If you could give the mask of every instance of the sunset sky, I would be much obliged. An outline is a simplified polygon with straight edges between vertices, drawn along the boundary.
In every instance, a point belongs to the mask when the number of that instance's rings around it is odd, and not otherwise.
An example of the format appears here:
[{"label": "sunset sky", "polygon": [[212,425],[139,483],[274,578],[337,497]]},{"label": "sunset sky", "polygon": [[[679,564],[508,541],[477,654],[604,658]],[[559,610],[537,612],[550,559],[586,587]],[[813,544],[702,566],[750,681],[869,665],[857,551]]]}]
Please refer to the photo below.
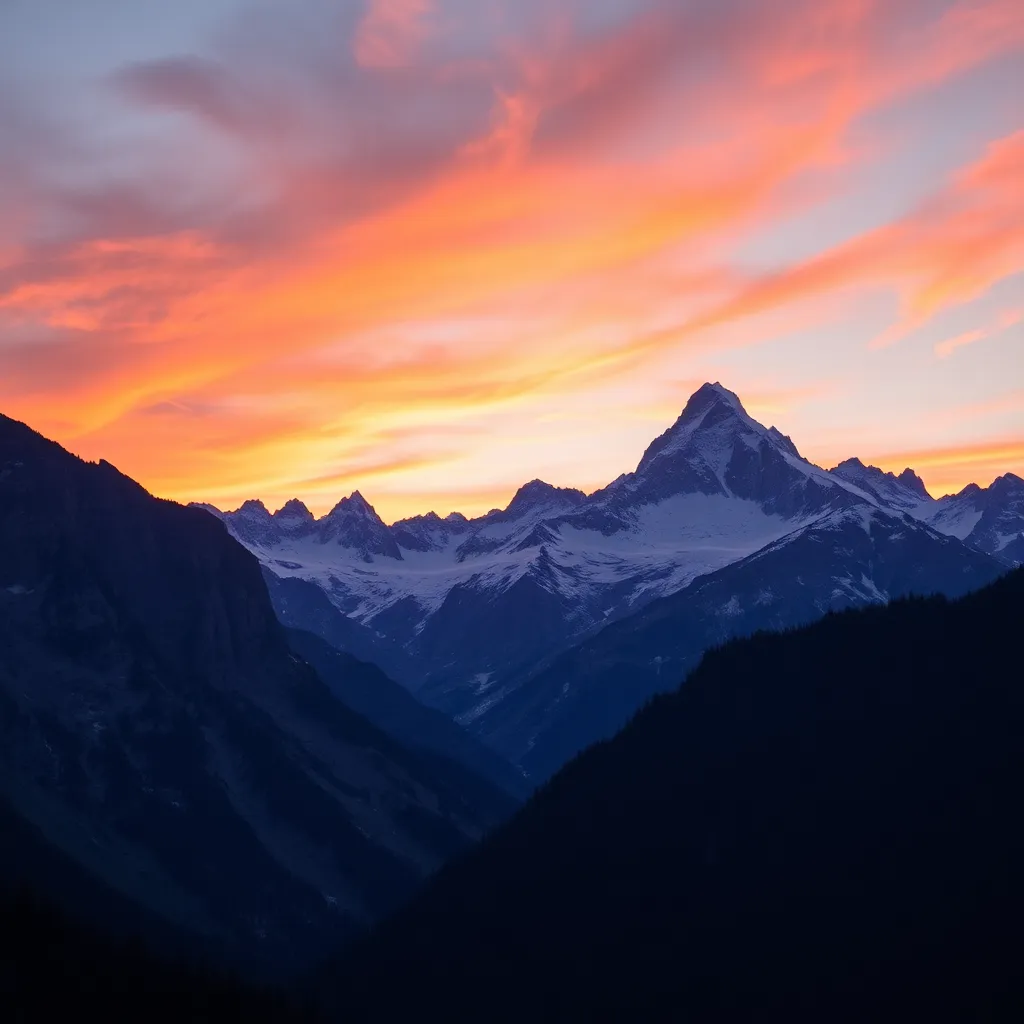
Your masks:
[{"label": "sunset sky", "polygon": [[320,514],[357,487],[387,520],[432,509],[476,514],[504,504],[531,477],[592,490],[630,469],[702,381],[719,381],[738,393],[753,416],[790,434],[804,455],[827,467],[855,454],[887,469],[917,468],[935,495],[1024,468],[1024,2],[1011,0],[0,0],[0,408],[88,459],[105,458],[161,496],[233,507],[256,496],[273,509],[295,495]]}]

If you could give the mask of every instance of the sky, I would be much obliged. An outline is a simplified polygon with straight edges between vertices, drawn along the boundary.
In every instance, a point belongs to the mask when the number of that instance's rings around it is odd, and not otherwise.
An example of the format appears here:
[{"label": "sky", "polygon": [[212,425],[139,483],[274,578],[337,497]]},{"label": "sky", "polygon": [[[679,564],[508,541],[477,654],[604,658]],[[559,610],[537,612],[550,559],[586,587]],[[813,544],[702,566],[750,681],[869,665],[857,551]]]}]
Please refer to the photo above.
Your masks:
[{"label": "sky", "polygon": [[478,514],[503,505],[530,478],[592,490],[630,470],[703,381],[719,381],[740,395],[751,415],[788,433],[805,456],[827,468],[852,455],[891,471],[913,466],[936,496],[1024,469],[1024,4],[1010,0],[162,0],[0,0],[0,408],[88,459],[104,458],[160,496],[233,508],[255,496],[273,509],[298,496],[320,515],[357,487],[388,521],[430,510]]}]

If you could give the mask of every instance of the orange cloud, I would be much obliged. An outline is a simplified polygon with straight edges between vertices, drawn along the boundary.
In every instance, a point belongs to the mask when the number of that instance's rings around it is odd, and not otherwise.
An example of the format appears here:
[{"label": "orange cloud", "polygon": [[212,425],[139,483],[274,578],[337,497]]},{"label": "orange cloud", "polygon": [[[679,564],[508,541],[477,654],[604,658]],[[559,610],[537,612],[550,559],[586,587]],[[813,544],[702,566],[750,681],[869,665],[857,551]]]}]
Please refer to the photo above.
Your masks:
[{"label": "orange cloud", "polygon": [[958,492],[973,481],[985,486],[998,476],[1008,472],[1024,477],[1024,441],[1018,437],[969,445],[938,447],[863,456],[864,460],[885,470],[898,473],[909,466],[919,473],[931,493],[936,496]]},{"label": "orange cloud", "polygon": [[354,51],[358,63],[367,67],[381,68],[401,66],[409,62],[422,42],[427,32],[426,20],[433,8],[432,0],[369,0],[368,9],[357,30],[354,43]]},{"label": "orange cloud", "polygon": [[379,0],[367,6],[351,40],[352,59],[278,68],[262,49],[251,58],[172,58],[132,67],[113,77],[120,93],[147,114],[185,116],[195,152],[158,182],[40,192],[39,201],[66,230],[11,248],[0,267],[0,397],[6,409],[176,497],[273,495],[358,483],[361,471],[393,489],[395,509],[425,492],[414,472],[435,466],[439,494],[457,492],[458,456],[475,443],[470,435],[436,439],[435,426],[527,412],[540,396],[575,393],[643,370],[646,361],[724,323],[799,305],[822,292],[869,286],[895,290],[902,301],[901,332],[1024,267],[1024,138],[1009,135],[913,214],[794,265],[756,278],[729,263],[731,248],[791,211],[828,198],[834,175],[854,170],[849,129],[867,114],[1024,45],[1024,18],[1009,0],[936,5],[838,0],[788,5],[786,18],[771,4],[679,5],[636,3],[633,16],[593,27],[586,5],[526,4],[534,15],[482,52],[473,49],[481,22],[464,39],[440,2]]},{"label": "orange cloud", "polygon": [[945,359],[952,355],[957,349],[974,344],[1024,321],[1024,309],[1002,311],[995,323],[985,327],[967,331],[937,343],[934,349],[936,355],[940,358]]},{"label": "orange cloud", "polygon": [[960,334],[936,344],[934,353],[941,358],[948,358],[956,349],[970,345],[984,339],[987,335],[985,331],[977,329]]},{"label": "orange cloud", "polygon": [[[757,278],[721,304],[679,328],[672,328],[638,341],[638,347],[660,347],[714,326],[796,304],[823,293],[867,285],[894,289],[900,297],[902,313],[898,322],[872,343],[875,349],[893,343],[943,310],[981,296],[995,284],[1024,270],[1024,135],[1022,131],[992,143],[982,158],[959,174],[949,186],[910,215],[789,268]],[[981,332],[969,332],[970,341],[979,340]],[[964,334],[953,347],[968,343]]]}]

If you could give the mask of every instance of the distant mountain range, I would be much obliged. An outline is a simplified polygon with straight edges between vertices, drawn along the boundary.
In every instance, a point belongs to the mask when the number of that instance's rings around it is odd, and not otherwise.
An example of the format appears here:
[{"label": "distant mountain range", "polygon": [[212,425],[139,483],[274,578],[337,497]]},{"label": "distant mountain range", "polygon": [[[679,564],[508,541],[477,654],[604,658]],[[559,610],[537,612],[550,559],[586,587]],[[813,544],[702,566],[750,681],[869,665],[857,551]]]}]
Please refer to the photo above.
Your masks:
[{"label": "distant mountain range", "polygon": [[[1014,630],[1024,569],[955,607],[939,599],[886,604],[899,594],[966,594],[1005,573],[1021,548],[1022,482],[1013,476],[934,502],[911,471],[895,477],[852,460],[828,472],[803,460],[789,439],[754,422],[728,390],[707,384],[631,473],[591,496],[533,481],[508,506],[477,520],[426,516],[387,527],[357,493],[318,522],[295,501],[273,516],[253,502],[228,515],[159,501],[107,463],[85,463],[20,423],[0,417],[0,938],[19,955],[0,964],[0,983],[17,1013],[141,1012],[169,1019],[280,1018],[306,1012],[221,975],[224,965],[268,983],[307,968],[398,911],[439,868],[438,885],[322,986],[346,1019],[389,1019],[415,1002],[450,1019],[520,1019],[535,1013],[595,1020],[609,1007],[641,1009],[667,992],[673,1007],[758,1008],[764,984],[807,980],[800,997],[856,988],[852,961],[945,942],[937,958],[921,953],[914,969],[942,974],[974,939],[985,967],[1009,976],[983,927],[1019,921],[1005,869],[1020,859],[1011,788],[1019,779],[1020,700]],[[812,628],[708,649],[761,630],[785,630],[826,616]],[[551,776],[521,815],[504,825],[533,786]],[[481,859],[467,852],[497,828]]]},{"label": "distant mountain range", "polygon": [[[282,972],[322,956],[401,903],[431,872],[513,811],[518,801],[483,775],[516,774],[451,722],[417,703],[376,669],[335,651],[315,637],[289,636],[274,614],[258,562],[207,514],[154,498],[107,463],[86,464],[14,420],[0,417],[0,889],[21,881],[92,920],[174,945],[260,970]],[[464,765],[477,759],[480,776]]]},{"label": "distant mountain range", "polygon": [[[934,500],[911,469],[897,476],[851,459],[828,472],[803,458],[790,438],[751,419],[737,396],[718,384],[705,384],[690,398],[677,422],[651,444],[636,469],[591,495],[535,481],[522,486],[508,507],[474,520],[428,514],[387,526],[357,491],[318,521],[296,500],[273,514],[257,501],[227,513],[206,506],[261,560],[279,616],[381,666],[425,701],[456,718],[505,755],[542,777],[587,743],[614,732],[655,690],[673,687],[707,647],[756,627],[796,625],[831,610],[917,592],[965,593],[1024,560],[1024,481],[1008,473],[985,490],[972,485],[957,495]],[[672,595],[680,595],[671,644],[648,633],[644,609]],[[641,671],[635,682],[621,682],[619,639],[634,636],[627,660]],[[610,691],[596,677],[613,664],[620,682]],[[592,665],[592,678],[580,676],[581,665]]]},{"label": "distant mountain range", "polygon": [[1024,1012],[1020,970],[1024,832],[1017,806],[1024,773],[1024,704],[1017,633],[1024,611],[1024,568],[955,603],[936,596],[833,614],[801,630],[737,640],[709,654],[674,694],[658,697],[616,738],[588,750],[541,788],[521,812],[468,856],[445,869],[403,910],[321,979],[335,1016],[350,1021],[401,1020],[415,1014],[452,1022],[549,1020],[738,1021],[1016,1021]]}]

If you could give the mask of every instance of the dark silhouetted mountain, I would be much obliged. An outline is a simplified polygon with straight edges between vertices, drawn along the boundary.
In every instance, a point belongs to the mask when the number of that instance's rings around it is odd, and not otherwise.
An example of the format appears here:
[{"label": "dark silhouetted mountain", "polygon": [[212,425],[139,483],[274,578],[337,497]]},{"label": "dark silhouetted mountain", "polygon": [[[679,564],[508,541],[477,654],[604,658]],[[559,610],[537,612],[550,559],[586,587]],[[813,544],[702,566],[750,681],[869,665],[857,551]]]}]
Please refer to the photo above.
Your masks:
[{"label": "dark silhouetted mountain", "polygon": [[84,1017],[109,1021],[145,1020],[171,1021],[244,1019],[258,1021],[312,1020],[278,990],[255,987],[214,964],[230,959],[228,951],[175,927],[106,884],[50,843],[42,833],[0,799],[0,939],[5,953],[0,959],[0,990],[5,1021],[41,1022]]},{"label": "dark silhouetted mountain", "polygon": [[[0,801],[80,869],[168,924],[245,959],[282,970],[339,943],[403,901],[436,866],[477,839],[506,813],[509,799],[461,767],[424,751],[408,750],[339,701],[305,662],[292,651],[270,604],[258,562],[206,512],[155,499],[107,463],[86,464],[19,423],[0,417]],[[32,871],[27,853],[11,876]]]},{"label": "dark silhouetted mountain", "polygon": [[274,610],[280,622],[288,628],[312,632],[339,650],[350,654],[357,659],[375,664],[388,675],[403,682],[410,689],[414,689],[415,665],[402,649],[389,642],[386,637],[338,610],[321,587],[315,583],[293,575],[280,576],[265,564],[262,571]]},{"label": "dark silhouetted mountain", "polygon": [[252,1023],[314,1022],[317,1018],[311,1009],[273,989],[254,985],[189,959],[159,957],[138,940],[116,940],[91,928],[34,894],[20,891],[13,894],[0,893],[0,939],[6,949],[0,965],[0,986],[5,1020],[21,1024],[83,1018],[113,1022],[144,1020],[172,1024],[184,1022],[245,1020]]},{"label": "dark silhouetted mountain", "polygon": [[[443,770],[444,761],[457,762],[470,771],[452,782],[465,788],[475,777],[509,794],[504,808],[509,814],[532,790],[524,774],[442,713],[422,704],[403,687],[386,676],[376,665],[358,660],[314,634],[298,630],[288,630],[288,637],[291,648],[314,668],[333,694],[344,704],[408,748],[428,752],[439,757],[437,775]],[[483,787],[479,799],[481,806],[501,808],[502,803],[494,789]]]},{"label": "dark silhouetted mountain", "polygon": [[413,1014],[451,1021],[596,1020],[1020,1020],[1024,833],[1018,809],[1024,770],[1024,701],[1017,634],[1024,611],[1024,571],[1020,570],[955,603],[941,597],[909,599],[831,615],[803,629],[734,641],[709,653],[677,692],[656,698],[620,735],[583,753],[540,790],[519,814],[467,857],[446,867],[405,909],[323,977],[329,1000],[349,1020],[397,1020]]}]

